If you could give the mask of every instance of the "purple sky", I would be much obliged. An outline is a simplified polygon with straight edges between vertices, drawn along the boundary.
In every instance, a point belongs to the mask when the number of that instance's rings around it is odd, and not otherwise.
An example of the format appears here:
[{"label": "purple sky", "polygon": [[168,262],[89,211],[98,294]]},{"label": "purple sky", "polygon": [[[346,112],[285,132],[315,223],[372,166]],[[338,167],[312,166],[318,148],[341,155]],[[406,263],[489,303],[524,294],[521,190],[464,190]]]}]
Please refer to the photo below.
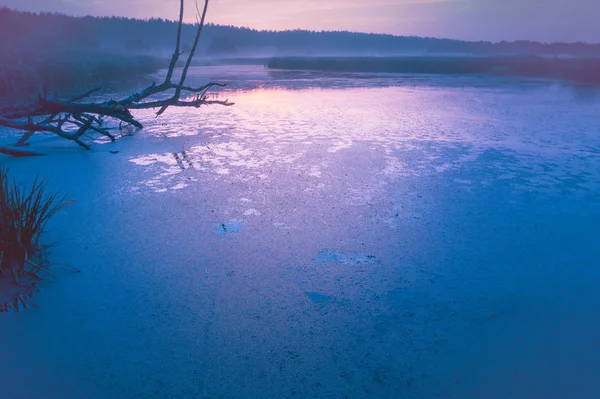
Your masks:
[{"label": "purple sky", "polygon": [[[600,0],[211,0],[209,8],[209,21],[222,24],[244,26],[260,29],[288,29],[301,28],[319,30],[344,30],[465,39],[498,41],[503,40],[573,41],[600,42]],[[0,4],[12,8],[33,11],[54,11],[77,15],[114,15],[145,18],[156,17],[176,19],[179,0],[0,0]],[[193,11],[193,0],[187,0],[189,12]],[[186,18],[193,21],[193,14],[189,13]]]}]

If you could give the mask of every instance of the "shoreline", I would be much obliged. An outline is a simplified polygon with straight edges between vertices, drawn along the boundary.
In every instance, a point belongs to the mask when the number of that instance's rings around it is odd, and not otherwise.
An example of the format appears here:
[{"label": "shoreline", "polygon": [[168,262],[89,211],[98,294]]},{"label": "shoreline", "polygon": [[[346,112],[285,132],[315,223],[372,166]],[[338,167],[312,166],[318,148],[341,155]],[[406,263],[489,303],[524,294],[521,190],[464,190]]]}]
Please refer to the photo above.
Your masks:
[{"label": "shoreline", "polygon": [[498,76],[549,79],[570,81],[576,83],[600,86],[600,58],[555,58],[532,56],[428,56],[368,56],[342,57],[328,56],[308,57],[304,56],[276,57],[269,59],[267,66],[271,69],[296,70],[310,70],[340,72],[383,73],[406,74],[463,75]]}]

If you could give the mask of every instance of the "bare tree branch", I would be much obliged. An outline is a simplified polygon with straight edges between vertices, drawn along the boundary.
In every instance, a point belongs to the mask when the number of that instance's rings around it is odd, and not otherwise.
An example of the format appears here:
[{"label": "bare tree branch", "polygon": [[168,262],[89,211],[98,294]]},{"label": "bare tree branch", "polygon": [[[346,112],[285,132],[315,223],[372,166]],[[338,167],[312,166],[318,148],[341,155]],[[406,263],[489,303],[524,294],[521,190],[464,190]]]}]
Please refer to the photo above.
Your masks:
[{"label": "bare tree branch", "polygon": [[91,96],[92,94],[101,90],[102,89],[102,85],[98,87],[94,88],[80,95],[74,97],[69,100],[68,102],[75,102],[87,97]]},{"label": "bare tree branch", "polygon": [[[187,74],[195,53],[203,28],[207,11],[208,5],[208,0],[205,0],[204,7],[197,30],[196,34],[195,39],[185,65],[183,69],[179,84],[175,88],[175,93],[171,101],[176,103],[179,99]],[[167,103],[157,112],[157,116],[159,116],[166,111],[166,110],[171,104]],[[199,13],[198,4],[196,0],[196,7],[197,13]]]},{"label": "bare tree branch", "polygon": [[[73,141],[83,148],[91,148],[82,139],[89,131],[106,137],[112,141],[117,140],[104,125],[105,119],[119,121],[119,128],[130,125],[140,129],[144,126],[132,116],[131,110],[158,108],[157,117],[171,107],[199,107],[205,105],[217,105],[230,106],[234,104],[226,100],[208,99],[207,92],[214,88],[225,87],[223,83],[213,82],[195,88],[185,84],[189,69],[195,55],[205,22],[209,1],[205,0],[203,9],[201,14],[196,0],[196,8],[199,20],[194,41],[178,82],[172,82],[176,66],[182,54],[181,50],[184,9],[184,0],[181,0],[175,48],[164,81],[159,84],[153,83],[139,92],[131,94],[123,99],[98,102],[80,102],[102,89],[97,87],[67,100],[48,99],[46,90],[40,90],[37,103],[0,108],[0,126],[25,131],[15,146],[25,146],[30,138],[37,132],[51,133],[68,140]],[[0,153],[15,156],[36,155],[27,151],[9,149],[0,146]],[[173,89],[175,94],[165,99],[151,99],[155,95],[164,93]],[[183,94],[190,94],[192,99],[182,99]]]},{"label": "bare tree branch", "polygon": [[167,74],[164,81],[166,83],[171,81],[172,77],[176,64],[178,60],[181,55],[180,51],[181,43],[181,36],[183,23],[184,11],[184,0],[180,0],[180,11],[176,42],[176,46],[169,66]]}]

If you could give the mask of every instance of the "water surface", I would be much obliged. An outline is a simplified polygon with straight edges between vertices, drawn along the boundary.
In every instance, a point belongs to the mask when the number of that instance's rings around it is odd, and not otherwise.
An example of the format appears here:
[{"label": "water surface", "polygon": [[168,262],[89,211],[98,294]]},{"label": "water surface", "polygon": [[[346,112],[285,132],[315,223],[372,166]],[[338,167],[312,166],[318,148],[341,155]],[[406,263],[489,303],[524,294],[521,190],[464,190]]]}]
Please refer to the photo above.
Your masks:
[{"label": "water surface", "polygon": [[595,398],[600,390],[595,378],[600,354],[599,296],[600,170],[599,101],[594,90],[570,88],[559,83],[471,77],[326,75],[309,72],[272,72],[259,68],[232,69],[196,68],[192,79],[199,83],[218,77],[232,83],[221,95],[237,103],[231,108],[171,109],[158,119],[149,111],[138,114],[147,128],[114,144],[98,142],[90,153],[50,138],[33,144],[49,153],[47,157],[25,160],[2,159],[16,175],[28,180],[39,170],[78,202],[53,220],[48,239],[64,239],[54,256],[83,270],[77,276],[59,268],[60,280],[47,285],[36,301],[38,307],[20,314],[0,315],[0,383],[9,398],[509,398]]}]

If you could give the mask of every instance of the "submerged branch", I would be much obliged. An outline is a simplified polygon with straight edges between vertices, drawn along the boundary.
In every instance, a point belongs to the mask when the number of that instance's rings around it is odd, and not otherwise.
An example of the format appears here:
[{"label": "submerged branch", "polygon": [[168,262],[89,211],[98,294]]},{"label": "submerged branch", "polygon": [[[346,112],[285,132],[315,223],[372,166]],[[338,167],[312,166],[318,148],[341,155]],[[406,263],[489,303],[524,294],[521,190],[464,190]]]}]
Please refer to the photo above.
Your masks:
[{"label": "submerged branch", "polygon": [[4,154],[9,155],[15,157],[23,157],[38,156],[45,155],[39,153],[28,151],[0,146],[0,154]]}]

